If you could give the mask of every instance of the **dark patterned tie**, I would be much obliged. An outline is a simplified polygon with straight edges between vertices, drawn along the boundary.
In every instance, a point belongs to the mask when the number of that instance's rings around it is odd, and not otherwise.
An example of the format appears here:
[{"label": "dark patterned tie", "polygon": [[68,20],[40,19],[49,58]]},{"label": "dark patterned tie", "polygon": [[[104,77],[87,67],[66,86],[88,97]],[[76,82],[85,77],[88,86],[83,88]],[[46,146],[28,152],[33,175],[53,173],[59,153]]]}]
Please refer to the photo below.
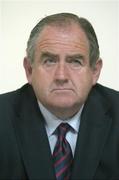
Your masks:
[{"label": "dark patterned tie", "polygon": [[57,130],[57,133],[58,137],[56,145],[53,153],[54,165],[55,169],[56,177],[57,180],[67,180],[69,179],[71,174],[72,164],[73,158],[71,148],[65,137],[67,132],[71,129],[71,126],[67,123],[61,123],[56,130]]}]

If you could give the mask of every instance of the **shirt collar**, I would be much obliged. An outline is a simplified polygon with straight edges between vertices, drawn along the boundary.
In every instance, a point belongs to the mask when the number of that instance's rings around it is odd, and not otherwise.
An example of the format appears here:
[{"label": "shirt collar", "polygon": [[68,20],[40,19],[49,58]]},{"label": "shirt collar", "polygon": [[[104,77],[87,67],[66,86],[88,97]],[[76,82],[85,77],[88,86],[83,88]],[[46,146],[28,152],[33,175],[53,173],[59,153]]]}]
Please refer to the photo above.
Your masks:
[{"label": "shirt collar", "polygon": [[[41,111],[45,120],[46,124],[46,129],[48,136],[51,136],[56,129],[59,125],[60,123],[64,122],[64,120],[58,118],[49,111],[42,105],[40,101],[38,101],[38,104]],[[75,133],[78,133],[80,124],[80,118],[83,107],[84,106],[82,106],[78,113],[71,118],[70,118],[66,120],[65,120],[65,124],[66,122],[74,129]]]}]

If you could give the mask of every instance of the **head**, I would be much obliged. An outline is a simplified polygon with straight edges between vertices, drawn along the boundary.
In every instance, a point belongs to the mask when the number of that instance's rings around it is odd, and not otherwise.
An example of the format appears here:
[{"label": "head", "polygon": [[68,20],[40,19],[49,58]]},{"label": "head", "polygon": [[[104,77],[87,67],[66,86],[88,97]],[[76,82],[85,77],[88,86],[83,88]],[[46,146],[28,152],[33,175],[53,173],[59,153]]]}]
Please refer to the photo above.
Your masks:
[{"label": "head", "polygon": [[100,58],[99,46],[95,32],[91,24],[85,19],[69,13],[61,13],[48,16],[41,20],[34,28],[31,32],[27,45],[27,55],[24,60],[24,65],[28,81],[33,87],[35,93],[38,100],[48,109],[57,116],[61,118],[68,118],[74,115],[80,108],[84,104],[91,89],[96,83],[99,77],[102,65],[102,62]]}]

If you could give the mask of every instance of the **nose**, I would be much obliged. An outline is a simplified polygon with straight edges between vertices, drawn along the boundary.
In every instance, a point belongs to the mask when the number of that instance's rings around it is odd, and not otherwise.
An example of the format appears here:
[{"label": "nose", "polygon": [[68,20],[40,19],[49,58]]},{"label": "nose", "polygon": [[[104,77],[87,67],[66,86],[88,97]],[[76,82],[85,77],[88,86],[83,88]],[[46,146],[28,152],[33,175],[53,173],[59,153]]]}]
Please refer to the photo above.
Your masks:
[{"label": "nose", "polygon": [[69,78],[68,74],[68,70],[65,62],[59,62],[57,65],[55,73],[55,79],[61,81],[68,81],[68,76]]}]

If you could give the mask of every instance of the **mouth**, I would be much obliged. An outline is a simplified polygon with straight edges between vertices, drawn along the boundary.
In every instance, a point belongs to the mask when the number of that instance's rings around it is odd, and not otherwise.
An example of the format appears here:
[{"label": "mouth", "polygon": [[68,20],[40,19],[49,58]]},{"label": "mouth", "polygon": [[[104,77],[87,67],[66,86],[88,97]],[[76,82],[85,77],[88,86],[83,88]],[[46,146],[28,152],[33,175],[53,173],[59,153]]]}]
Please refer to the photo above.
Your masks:
[{"label": "mouth", "polygon": [[67,88],[56,88],[51,90],[53,91],[51,92],[64,92],[73,91],[73,89]]}]

